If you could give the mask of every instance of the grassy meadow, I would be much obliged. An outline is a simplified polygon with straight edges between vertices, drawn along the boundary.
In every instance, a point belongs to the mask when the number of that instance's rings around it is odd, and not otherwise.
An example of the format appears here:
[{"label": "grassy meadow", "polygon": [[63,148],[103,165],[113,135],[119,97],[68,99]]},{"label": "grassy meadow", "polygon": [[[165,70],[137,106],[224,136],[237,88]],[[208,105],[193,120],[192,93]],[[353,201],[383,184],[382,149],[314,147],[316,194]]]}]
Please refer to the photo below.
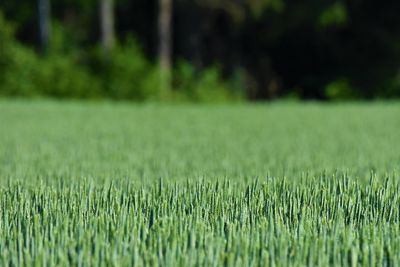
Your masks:
[{"label": "grassy meadow", "polygon": [[268,104],[207,105],[162,105],[148,104],[59,102],[47,100],[0,100],[0,266],[323,266],[400,266],[400,103],[392,102],[326,104],[280,102]]}]

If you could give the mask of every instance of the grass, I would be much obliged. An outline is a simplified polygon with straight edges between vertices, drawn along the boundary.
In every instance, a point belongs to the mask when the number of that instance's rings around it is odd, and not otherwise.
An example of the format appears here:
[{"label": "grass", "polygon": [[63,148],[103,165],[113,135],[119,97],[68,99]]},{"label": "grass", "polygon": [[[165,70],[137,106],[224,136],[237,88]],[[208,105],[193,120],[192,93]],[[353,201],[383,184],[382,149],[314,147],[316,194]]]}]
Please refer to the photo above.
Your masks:
[{"label": "grass", "polygon": [[0,100],[0,266],[308,266],[396,266],[400,264],[400,185],[398,170],[400,159],[400,105],[396,103],[303,104],[289,103],[276,103],[265,105],[208,106],[167,106],[96,103]]}]

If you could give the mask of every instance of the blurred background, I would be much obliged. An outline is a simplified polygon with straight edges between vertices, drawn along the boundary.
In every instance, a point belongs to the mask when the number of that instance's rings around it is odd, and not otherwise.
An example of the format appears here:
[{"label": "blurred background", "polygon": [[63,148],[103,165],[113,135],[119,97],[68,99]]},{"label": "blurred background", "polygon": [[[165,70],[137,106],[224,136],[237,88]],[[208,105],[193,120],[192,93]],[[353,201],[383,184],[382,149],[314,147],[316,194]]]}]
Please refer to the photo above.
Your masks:
[{"label": "blurred background", "polygon": [[364,100],[400,97],[400,1],[354,0],[301,0],[297,1],[281,0],[1,0],[0,5],[0,96],[105,99],[144,101],[223,102],[248,100],[255,101],[270,100],[280,98],[326,100]]}]

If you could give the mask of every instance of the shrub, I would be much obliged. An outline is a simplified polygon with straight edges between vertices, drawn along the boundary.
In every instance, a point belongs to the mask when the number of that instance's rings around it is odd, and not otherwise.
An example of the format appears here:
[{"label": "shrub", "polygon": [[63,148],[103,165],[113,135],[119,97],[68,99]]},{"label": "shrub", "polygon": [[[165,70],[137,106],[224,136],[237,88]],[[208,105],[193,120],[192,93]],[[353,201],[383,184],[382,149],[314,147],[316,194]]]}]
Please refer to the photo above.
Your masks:
[{"label": "shrub", "polygon": [[15,40],[12,26],[8,23],[0,15],[0,39],[2,40],[0,54],[0,94],[11,96],[41,96],[64,97],[83,98],[100,96],[101,88],[100,82],[83,66],[79,64],[73,55],[55,51],[51,51],[49,55],[45,57],[40,57],[31,49],[20,44]]},{"label": "shrub", "polygon": [[157,65],[148,60],[137,42],[132,37],[123,44],[119,44],[107,56],[99,49],[95,49],[94,57],[90,57],[90,53],[80,51],[70,42],[66,32],[60,24],[55,23],[53,38],[46,56],[40,56],[32,49],[16,41],[12,25],[4,20],[0,14],[0,78],[0,94],[8,96],[22,96],[26,97],[39,96],[46,96],[60,98],[90,98],[109,97],[113,99],[123,99],[139,101],[156,100],[167,100],[201,102],[223,102],[239,99],[240,94],[230,91],[227,84],[222,78],[218,67],[213,67],[200,71],[196,70],[193,65],[186,62],[179,63],[174,71],[173,84],[173,90],[166,95],[161,95],[160,74]]},{"label": "shrub", "polygon": [[103,67],[102,74],[104,87],[106,88],[106,94],[110,97],[116,99],[126,99],[142,101],[157,97],[159,94],[159,82],[156,67],[149,62],[135,40],[131,38],[124,44],[119,44],[108,57],[100,56],[103,57]]},{"label": "shrub", "polygon": [[328,99],[333,100],[338,100],[353,99],[360,98],[358,94],[351,85],[347,78],[342,78],[334,81],[328,84],[325,88],[325,95]]},{"label": "shrub", "polygon": [[100,82],[91,75],[87,69],[82,66],[77,64],[71,57],[56,54],[43,58],[39,58],[31,49],[18,45],[12,48],[12,60],[5,74],[2,92],[6,95],[17,96],[31,96],[38,95],[64,98],[67,97],[78,98],[99,97],[101,94]]},{"label": "shrub", "polygon": [[211,67],[201,71],[196,71],[193,65],[183,61],[181,61],[174,72],[174,87],[179,93],[183,95],[181,98],[196,102],[225,102],[240,99],[240,94],[230,91],[227,83],[223,81],[219,69],[216,67]]},{"label": "shrub", "polygon": [[13,37],[14,33],[14,29],[12,25],[10,23],[6,22],[0,10],[0,92],[2,91],[2,87],[1,85],[4,84],[5,77],[10,63],[12,59],[11,54],[11,50],[14,44],[14,39]]}]

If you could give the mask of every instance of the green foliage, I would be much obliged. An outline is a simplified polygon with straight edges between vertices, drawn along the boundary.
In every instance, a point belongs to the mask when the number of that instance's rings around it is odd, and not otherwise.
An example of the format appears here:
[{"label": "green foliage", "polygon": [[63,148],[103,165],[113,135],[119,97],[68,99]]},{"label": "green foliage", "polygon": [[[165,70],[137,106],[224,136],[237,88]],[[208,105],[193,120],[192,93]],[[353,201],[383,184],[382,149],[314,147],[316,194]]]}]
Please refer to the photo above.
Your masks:
[{"label": "green foliage", "polygon": [[1,76],[0,95],[23,96],[40,96],[63,97],[81,98],[94,97],[98,96],[100,92],[100,83],[81,65],[71,55],[62,53],[58,45],[54,46],[47,57],[40,57],[31,49],[21,45],[15,40],[10,25],[0,18],[0,35],[2,48],[0,54],[0,68]]},{"label": "green foliage", "polygon": [[276,12],[282,12],[285,7],[285,3],[284,0],[248,0],[247,3],[252,12],[256,17],[260,17],[262,14],[266,9],[270,9]]},{"label": "green foliage", "polygon": [[319,23],[320,25],[324,27],[335,26],[343,26],[347,23],[348,19],[348,14],[347,9],[345,5],[342,1],[336,1],[335,3],[325,10],[320,14]]},{"label": "green foliage", "polygon": [[[123,99],[139,101],[160,100],[165,100],[161,94],[160,74],[157,65],[148,60],[136,41],[132,38],[122,44],[117,45],[109,55],[105,55],[102,50],[97,49],[94,57],[85,57],[77,48],[63,27],[59,23],[54,23],[53,36],[47,56],[39,56],[31,49],[18,43],[14,38],[12,27],[0,17],[0,35],[2,39],[0,57],[0,82],[0,95],[13,96],[45,96],[63,98],[90,98],[109,97],[113,99]],[[190,64],[186,63],[181,65],[175,73],[176,87],[170,100],[202,102],[219,102],[235,100],[241,97],[237,94],[230,93],[218,70],[214,67],[198,73]]]},{"label": "green foliage", "polygon": [[338,100],[355,99],[359,97],[356,92],[353,88],[348,80],[349,79],[342,78],[344,79],[339,79],[328,84],[325,88],[325,95],[328,99],[333,100]]},{"label": "green foliage", "polygon": [[32,77],[30,70],[35,69],[35,65],[37,62],[37,57],[32,51],[22,46],[15,40],[14,35],[15,33],[14,28],[10,23],[6,21],[0,13],[0,90],[0,94],[11,95],[30,95],[34,94],[34,86],[31,82],[30,77]]},{"label": "green foliage", "polygon": [[4,73],[4,78],[3,82],[0,86],[0,92],[2,95],[21,96],[32,96],[40,93],[38,86],[32,81],[39,78],[35,76],[39,70],[37,65],[39,62],[37,55],[32,51],[14,42],[9,52],[10,58],[7,64],[8,65],[6,70]]},{"label": "green foliage", "polygon": [[6,126],[0,133],[0,230],[0,266],[284,266],[399,266],[400,183],[398,169],[400,145],[398,141],[400,106],[396,103],[350,104],[317,104],[273,103],[268,105],[204,106],[133,105],[126,104],[32,101],[0,101],[0,121]]},{"label": "green foliage", "polygon": [[13,37],[14,33],[14,28],[11,24],[6,22],[0,10],[0,84],[4,82],[5,74],[8,70],[7,69],[8,65],[12,58],[11,59],[11,54],[10,52],[14,43]]},{"label": "green foliage", "polygon": [[74,38],[77,38],[69,31],[71,30],[66,27],[65,27],[58,21],[52,21],[52,25],[51,26],[52,30],[51,32],[51,36],[48,53],[53,54],[64,54],[66,53],[70,56],[72,55],[67,53],[72,53],[79,51],[79,46],[78,41]]},{"label": "green foliage", "polygon": [[157,70],[154,65],[149,62],[145,57],[143,52],[140,48],[135,40],[131,39],[122,45],[118,45],[110,55],[102,55],[105,72],[104,78],[105,78],[104,84],[107,89],[107,93],[113,98],[117,99],[146,100],[157,97],[160,93],[159,78],[155,78]]},{"label": "green foliage", "polygon": [[[397,73],[400,60],[400,17],[396,12],[400,7],[400,1],[386,1],[384,5],[376,1],[314,0],[293,1],[277,0],[181,0],[174,2],[173,37],[173,61],[182,58],[197,66],[208,66],[215,61],[223,73],[223,86],[213,78],[215,70],[206,70],[207,83],[232,90],[231,84],[236,81],[227,81],[226,77],[234,77],[236,68],[245,68],[246,78],[242,90],[252,99],[268,99],[297,94],[299,98],[323,98],[330,82],[346,77],[349,84],[353,85],[356,96],[361,98],[400,97]],[[99,45],[99,25],[98,0],[52,0],[52,29],[50,49],[52,54],[58,54],[52,63],[63,69],[78,65],[80,72],[85,72],[86,80],[95,79],[95,87],[101,84],[100,95],[117,99],[146,100],[193,99],[193,101],[207,100],[215,93],[219,99],[227,98],[222,91],[203,87],[204,91],[190,90],[190,95],[176,88],[169,96],[161,95],[156,63],[159,47],[157,21],[159,7],[156,0],[115,0],[115,33],[118,40],[123,40],[133,33],[144,48],[144,52],[134,44],[121,43],[109,60],[111,66],[100,57],[91,62],[93,48]],[[12,36],[11,26],[2,19],[0,23],[0,66],[1,70],[0,79],[4,80],[4,73],[8,72],[10,49],[14,46],[34,47],[38,45],[37,18],[37,0],[5,0],[0,2],[0,8],[16,28],[17,43]],[[193,81],[201,80],[200,69],[195,69]],[[177,76],[174,84],[187,83]],[[20,50],[19,54],[31,54]],[[72,58],[60,60],[60,56]],[[64,72],[74,75],[72,70]],[[348,94],[341,92],[341,98]]]},{"label": "green foliage", "polygon": [[40,65],[36,66],[39,70],[36,77],[38,77],[37,86],[43,88],[44,95],[59,97],[82,98],[86,98],[99,97],[101,94],[101,86],[99,81],[94,77],[90,75],[89,71],[69,57],[65,57],[60,55],[54,55],[40,61]]},{"label": "green foliage", "polygon": [[394,78],[386,82],[383,87],[381,91],[379,96],[383,98],[399,98],[400,96],[400,73],[398,73]]},{"label": "green foliage", "polygon": [[284,0],[250,0],[242,2],[240,1],[211,0],[210,0],[205,0],[201,1],[198,1],[198,4],[204,7],[219,10],[223,10],[232,17],[235,22],[244,22],[245,18],[248,14],[246,14],[249,9],[251,17],[260,18],[264,14],[266,10],[271,10],[278,13],[283,11],[285,7],[285,3]]},{"label": "green foliage", "polygon": [[21,96],[41,96],[79,98],[97,97],[100,93],[100,83],[93,77],[89,73],[86,69],[75,62],[72,57],[68,57],[56,54],[43,58],[38,57],[33,51],[19,45],[15,45],[12,50],[12,59],[9,63],[1,89],[0,93],[4,95]]},{"label": "green foliage", "polygon": [[240,94],[228,89],[228,84],[222,80],[220,72],[217,67],[211,67],[202,71],[198,71],[189,62],[181,61],[178,65],[174,73],[174,87],[183,97],[195,102],[225,102],[234,100],[238,100],[241,98]]}]

